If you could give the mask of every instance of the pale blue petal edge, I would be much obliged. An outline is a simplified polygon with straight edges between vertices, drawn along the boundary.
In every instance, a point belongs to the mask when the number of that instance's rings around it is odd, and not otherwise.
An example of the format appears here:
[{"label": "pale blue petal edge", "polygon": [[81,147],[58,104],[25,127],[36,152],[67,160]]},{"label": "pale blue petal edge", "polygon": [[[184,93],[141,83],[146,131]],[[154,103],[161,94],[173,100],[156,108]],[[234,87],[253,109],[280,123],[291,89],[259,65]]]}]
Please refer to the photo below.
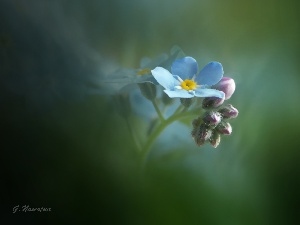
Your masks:
[{"label": "pale blue petal edge", "polygon": [[200,88],[195,90],[195,96],[200,97],[212,97],[225,98],[225,96],[224,92],[218,90],[212,89],[202,89]]},{"label": "pale blue petal edge", "polygon": [[185,90],[178,90],[172,91],[168,90],[164,90],[165,93],[171,98],[190,98],[194,97],[194,95]]},{"label": "pale blue petal edge", "polygon": [[199,73],[196,77],[195,79],[198,84],[202,85],[206,85],[210,86],[215,84],[219,82],[223,76],[224,73],[222,64],[218,62],[213,61],[213,62],[208,63]]},{"label": "pale blue petal edge", "polygon": [[173,75],[177,75],[181,77],[181,79],[185,80],[186,79],[192,79],[193,76],[196,75],[196,74],[198,70],[198,66],[197,62],[194,58],[190,57],[183,57],[185,58],[178,59],[174,61],[171,67],[171,72]]},{"label": "pale blue petal edge", "polygon": [[159,84],[163,86],[165,89],[169,90],[173,90],[175,86],[179,85],[180,84],[178,80],[175,79],[171,73],[167,70],[161,67],[156,67],[155,69],[151,70],[151,72],[153,76]]}]

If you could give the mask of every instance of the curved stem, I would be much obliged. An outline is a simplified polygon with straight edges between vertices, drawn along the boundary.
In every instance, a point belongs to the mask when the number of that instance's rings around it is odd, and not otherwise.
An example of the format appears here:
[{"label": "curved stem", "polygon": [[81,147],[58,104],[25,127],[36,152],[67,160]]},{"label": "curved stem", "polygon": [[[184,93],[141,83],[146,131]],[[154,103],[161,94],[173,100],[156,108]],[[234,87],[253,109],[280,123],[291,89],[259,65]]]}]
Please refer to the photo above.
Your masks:
[{"label": "curved stem", "polygon": [[178,108],[177,108],[173,114],[174,115],[178,114],[179,113],[183,110],[184,107],[181,103]]},{"label": "curved stem", "polygon": [[157,113],[159,118],[160,118],[161,121],[164,121],[165,120],[155,100],[156,99],[152,100],[151,101]]},{"label": "curved stem", "polygon": [[176,109],[176,112],[171,116],[167,119],[163,121],[149,137],[146,143],[142,152],[142,166],[142,170],[143,170],[146,164],[148,156],[150,152],[152,144],[153,144],[156,139],[166,127],[172,123],[185,117],[193,116],[194,115],[196,111],[194,110],[189,112],[185,112],[178,114]]}]

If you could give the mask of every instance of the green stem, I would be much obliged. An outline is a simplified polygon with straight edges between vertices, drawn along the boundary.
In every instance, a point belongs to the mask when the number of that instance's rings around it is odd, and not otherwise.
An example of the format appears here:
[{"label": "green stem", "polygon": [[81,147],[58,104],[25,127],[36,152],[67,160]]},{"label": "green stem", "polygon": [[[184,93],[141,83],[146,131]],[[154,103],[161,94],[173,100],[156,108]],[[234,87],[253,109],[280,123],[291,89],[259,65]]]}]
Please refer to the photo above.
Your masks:
[{"label": "green stem", "polygon": [[174,115],[175,115],[181,112],[185,107],[181,104],[179,106],[173,114]]},{"label": "green stem", "polygon": [[183,113],[187,111],[189,109],[186,107],[184,107],[181,112]]},{"label": "green stem", "polygon": [[151,100],[152,103],[157,113],[159,118],[160,118],[161,121],[164,121],[165,120],[156,102],[154,98],[153,100]]},{"label": "green stem", "polygon": [[[167,126],[176,121],[184,118],[185,117],[194,116],[198,111],[194,110],[189,112],[185,112],[178,114],[177,111],[179,112],[181,110],[176,110],[174,114],[167,119],[162,121],[162,122],[156,129],[149,137],[143,149],[141,158],[142,162],[142,170],[144,169],[151,149],[152,144],[153,144],[156,139]],[[178,109],[181,108],[180,106]]]}]

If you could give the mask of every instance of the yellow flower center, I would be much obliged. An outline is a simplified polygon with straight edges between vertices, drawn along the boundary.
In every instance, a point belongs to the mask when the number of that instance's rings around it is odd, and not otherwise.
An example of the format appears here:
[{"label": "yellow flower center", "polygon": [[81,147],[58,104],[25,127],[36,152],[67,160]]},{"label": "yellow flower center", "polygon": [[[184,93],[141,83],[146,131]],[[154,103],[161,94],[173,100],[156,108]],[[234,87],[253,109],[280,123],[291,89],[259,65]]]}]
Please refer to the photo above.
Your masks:
[{"label": "yellow flower center", "polygon": [[150,74],[151,73],[151,69],[147,68],[143,68],[145,69],[141,69],[136,73],[139,75],[143,75]]},{"label": "yellow flower center", "polygon": [[196,89],[197,85],[197,83],[193,80],[185,79],[187,80],[182,81],[180,85],[183,89],[188,91]]}]

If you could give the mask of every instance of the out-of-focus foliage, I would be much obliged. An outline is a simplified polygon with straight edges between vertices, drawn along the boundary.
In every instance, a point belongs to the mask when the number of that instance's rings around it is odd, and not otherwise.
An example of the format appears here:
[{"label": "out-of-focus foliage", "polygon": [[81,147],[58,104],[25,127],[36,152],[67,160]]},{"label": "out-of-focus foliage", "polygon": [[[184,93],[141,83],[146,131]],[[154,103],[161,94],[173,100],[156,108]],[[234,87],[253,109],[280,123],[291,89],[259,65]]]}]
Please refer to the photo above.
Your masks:
[{"label": "out-of-focus foliage", "polygon": [[[3,211],[14,219],[19,219],[24,223],[39,223],[70,222],[114,224],[264,224],[297,224],[299,204],[299,124],[299,48],[299,2],[292,0],[285,1],[257,0],[251,1],[145,0],[75,1],[3,0],[0,4],[0,69],[2,146],[1,169],[5,189],[3,193]],[[138,149],[129,133],[128,124],[117,112],[111,99],[100,95],[96,83],[104,77],[120,68],[140,68],[140,59],[146,56],[153,58],[170,49],[174,44],[178,44],[186,54],[194,57],[202,68],[210,60],[221,61],[226,75],[236,80],[236,90],[230,101],[239,111],[239,116],[232,124],[233,132],[230,138],[224,138],[218,148],[214,149],[208,145],[201,148],[196,147],[190,136],[191,127],[178,123],[166,130],[154,146],[145,173],[140,175]],[[17,205],[29,205],[33,207],[52,207],[52,213],[22,213],[12,214],[12,208]],[[144,139],[144,118],[138,112],[131,112],[130,121]],[[133,96],[128,97],[133,105]]]}]

